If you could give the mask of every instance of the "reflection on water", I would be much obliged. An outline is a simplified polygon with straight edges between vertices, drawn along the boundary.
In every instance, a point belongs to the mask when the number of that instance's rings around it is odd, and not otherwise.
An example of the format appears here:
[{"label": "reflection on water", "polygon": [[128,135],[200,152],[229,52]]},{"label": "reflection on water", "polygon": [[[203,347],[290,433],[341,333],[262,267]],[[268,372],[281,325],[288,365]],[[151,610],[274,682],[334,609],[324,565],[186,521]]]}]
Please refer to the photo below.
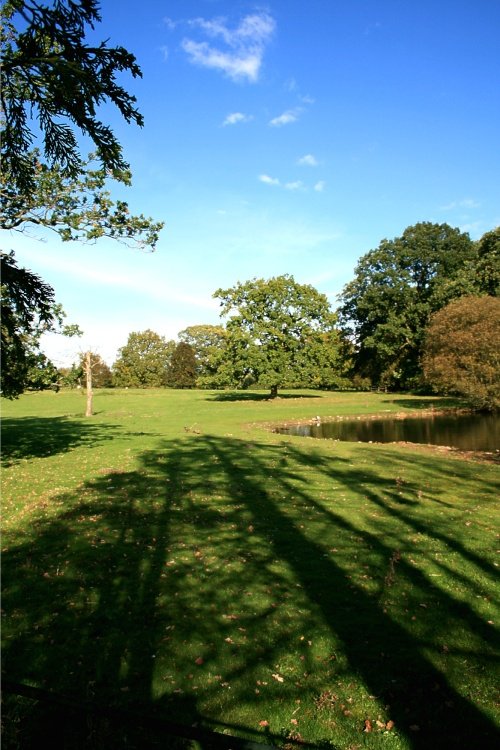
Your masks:
[{"label": "reflection on water", "polygon": [[378,442],[382,443],[399,442],[408,442],[448,446],[463,450],[480,451],[495,451],[500,449],[500,417],[496,415],[445,415],[397,419],[373,419],[344,422],[318,422],[304,425],[288,425],[276,428],[276,432],[283,434],[355,442]]}]

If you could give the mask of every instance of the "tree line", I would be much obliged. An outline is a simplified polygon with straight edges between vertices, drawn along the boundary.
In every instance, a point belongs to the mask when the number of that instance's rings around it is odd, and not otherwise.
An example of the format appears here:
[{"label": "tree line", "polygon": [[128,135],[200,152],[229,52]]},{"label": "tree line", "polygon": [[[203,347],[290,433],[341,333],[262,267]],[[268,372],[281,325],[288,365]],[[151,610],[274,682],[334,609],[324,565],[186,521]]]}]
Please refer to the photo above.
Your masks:
[{"label": "tree line", "polygon": [[354,279],[344,286],[335,311],[324,296],[312,286],[298,283],[290,274],[268,279],[253,279],[213,293],[221,306],[222,325],[193,325],[178,333],[178,341],[170,341],[151,330],[131,333],[111,369],[102,363],[95,385],[126,387],[223,388],[267,388],[273,398],[280,388],[357,389],[453,393],[465,396],[479,408],[498,408],[500,389],[500,227],[487,233],[476,243],[467,234],[444,224],[420,223],[405,230],[402,236],[391,241],[385,240],[358,261]]},{"label": "tree line", "polygon": [[[221,304],[221,326],[194,325],[179,334],[177,342],[167,341],[153,331],[132,332],[111,369],[95,355],[85,358],[94,385],[241,388],[253,386],[268,388],[272,397],[283,387],[342,388],[382,388],[388,390],[430,390],[464,395],[480,408],[499,408],[499,347],[500,228],[493,229],[474,242],[467,233],[446,224],[423,222],[405,229],[400,238],[384,239],[358,261],[353,278],[340,293],[336,310],[313,286],[300,284],[289,274],[269,279],[253,279],[213,293]],[[142,75],[134,55],[121,47],[110,47],[107,41],[93,47],[86,43],[86,32],[101,21],[97,0],[62,1],[48,6],[32,0],[9,0],[1,6],[3,57],[0,93],[2,106],[1,229],[24,232],[33,228],[56,232],[64,242],[94,242],[104,235],[129,245],[154,250],[164,222],[131,213],[126,201],[110,197],[109,182],[130,186],[131,174],[112,129],[98,119],[101,103],[113,104],[128,123],[144,124],[133,97],[121,86],[122,74]],[[2,353],[1,396],[14,398],[26,389],[82,380],[83,360],[61,374],[40,350],[40,336],[48,330],[78,336],[78,326],[68,324],[51,287],[29,269],[19,267],[12,252],[0,252],[2,298],[1,345]],[[96,150],[86,159],[78,151],[78,134],[89,136]]]}]

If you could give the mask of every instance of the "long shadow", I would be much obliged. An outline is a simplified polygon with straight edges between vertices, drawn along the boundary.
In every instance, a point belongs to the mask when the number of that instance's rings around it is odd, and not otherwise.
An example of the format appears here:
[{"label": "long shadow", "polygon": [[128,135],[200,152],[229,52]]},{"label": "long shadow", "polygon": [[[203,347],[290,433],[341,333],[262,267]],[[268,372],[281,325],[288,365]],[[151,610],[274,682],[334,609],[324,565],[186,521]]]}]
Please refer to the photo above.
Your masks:
[{"label": "long shadow", "polygon": [[[246,737],[263,737],[262,732],[238,718],[259,707],[263,693],[279,706],[294,705],[298,695],[315,712],[312,695],[355,675],[382,704],[390,705],[390,717],[410,748],[495,748],[495,726],[472,700],[467,700],[431,661],[432,632],[416,630],[401,620],[404,610],[384,588],[395,550],[403,550],[396,572],[410,584],[409,610],[424,596],[437,600],[448,629],[464,619],[476,630],[476,656],[468,661],[476,672],[492,662],[492,635],[468,605],[455,600],[450,592],[432,586],[408,563],[409,535],[420,530],[411,506],[399,505],[389,481],[344,460],[329,460],[289,444],[249,445],[246,441],[206,436],[190,436],[143,454],[138,471],[110,474],[82,485],[78,493],[66,496],[62,513],[25,530],[25,539],[10,548],[7,539],[3,556],[3,606],[7,616],[3,657],[5,672],[11,680],[37,685],[79,698],[213,728],[228,727]],[[336,507],[333,486],[354,492],[381,517],[368,530],[358,517]],[[319,662],[303,635],[315,628],[327,628],[339,654]],[[443,526],[438,532],[456,556],[479,566],[480,561]],[[370,566],[377,585],[368,591],[360,573]],[[327,740],[330,716],[317,715]],[[362,723],[351,728],[354,739],[362,740]],[[304,469],[315,472],[315,482],[304,481]],[[430,479],[437,470],[421,459]],[[349,725],[349,715],[334,718]],[[334,537],[336,550],[328,549]]]},{"label": "long shadow", "polygon": [[299,399],[312,399],[321,398],[321,395],[296,393],[298,394],[282,393],[278,393],[278,396],[274,398],[267,394],[257,393],[249,391],[231,391],[227,392],[220,392],[207,399],[209,401],[226,402],[249,401],[259,402],[264,401],[272,401],[290,399],[294,400]]},{"label": "long shadow", "polygon": [[[277,555],[287,561],[308,593],[309,599],[319,607],[330,627],[341,639],[350,663],[374,693],[390,703],[393,716],[400,727],[418,726],[418,735],[411,740],[412,747],[471,747],[480,736],[482,748],[498,740],[495,728],[477,708],[457,693],[444,677],[422,653],[418,642],[357,586],[333,558],[326,558],[323,546],[305,536],[283,511],[281,504],[276,503],[270,494],[254,483],[253,491],[249,493],[249,467],[244,468],[246,460],[236,451],[218,445],[214,440],[212,446],[226,464],[228,474],[236,475],[233,492],[238,492],[238,474],[246,483],[244,498],[252,497],[251,508],[257,519],[264,517],[270,527],[279,531],[272,539]],[[451,601],[451,607],[460,617],[467,616],[472,625],[481,626],[483,637],[493,641],[491,630],[465,606]],[[346,524],[337,516],[333,521],[338,527],[346,526],[373,547],[374,543],[388,555],[391,550],[369,533],[362,532],[351,524]],[[421,585],[420,574],[407,566],[406,573],[417,586]],[[427,702],[433,692],[440,708]],[[304,499],[315,504],[314,499],[304,493]],[[453,707],[453,714],[446,711],[446,706]],[[401,674],[401,663],[407,665]],[[443,723],[447,729],[443,738]]]},{"label": "long shadow", "polygon": [[462,400],[456,398],[446,397],[437,398],[433,397],[425,397],[421,398],[413,398],[405,399],[391,398],[383,399],[381,403],[387,403],[394,404],[403,408],[407,409],[409,408],[417,410],[432,410],[464,408],[465,404]]},{"label": "long shadow", "polygon": [[25,459],[46,457],[69,451],[84,444],[95,444],[113,439],[117,433],[116,429],[111,425],[101,424],[95,424],[65,417],[24,417],[22,418],[3,418],[2,423],[2,457],[6,466]]},{"label": "long shadow", "polygon": [[33,458],[45,458],[61,453],[69,452],[83,445],[96,446],[103,442],[109,442],[117,437],[124,438],[147,435],[151,437],[157,434],[150,432],[141,432],[123,431],[115,425],[101,422],[97,423],[64,417],[23,417],[19,418],[3,418],[1,427],[2,457],[5,468],[21,461]]}]

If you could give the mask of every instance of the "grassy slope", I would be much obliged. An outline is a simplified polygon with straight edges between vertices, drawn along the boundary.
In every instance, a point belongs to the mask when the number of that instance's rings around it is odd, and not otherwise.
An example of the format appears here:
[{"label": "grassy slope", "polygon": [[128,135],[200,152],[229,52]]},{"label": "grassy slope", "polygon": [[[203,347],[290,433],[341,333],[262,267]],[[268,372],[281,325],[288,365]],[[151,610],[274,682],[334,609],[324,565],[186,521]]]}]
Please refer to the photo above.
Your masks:
[{"label": "grassy slope", "polygon": [[495,699],[495,600],[495,491],[498,487],[498,467],[402,446],[349,444],[278,436],[262,428],[265,424],[324,416],[399,411],[425,406],[425,400],[369,394],[294,393],[270,403],[253,394],[176,391],[111,391],[96,394],[94,418],[83,419],[84,398],[78,393],[34,394],[3,406],[3,551],[4,665],[9,678],[116,705],[140,705],[168,716],[254,737],[297,734],[314,743],[328,738],[336,748],[494,747]]}]

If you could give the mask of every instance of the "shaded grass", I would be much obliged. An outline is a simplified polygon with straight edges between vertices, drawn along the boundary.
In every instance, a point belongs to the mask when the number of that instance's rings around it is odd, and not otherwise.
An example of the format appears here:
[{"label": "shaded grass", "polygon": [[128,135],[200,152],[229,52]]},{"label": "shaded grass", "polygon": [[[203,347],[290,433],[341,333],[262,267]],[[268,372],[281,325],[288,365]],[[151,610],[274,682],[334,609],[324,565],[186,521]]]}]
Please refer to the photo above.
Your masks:
[{"label": "shaded grass", "polygon": [[[126,707],[267,741],[290,735],[340,748],[495,747],[496,666],[495,557],[497,468],[391,446],[340,444],[266,434],[258,423],[312,416],[402,410],[406,399],[371,394],[324,394],[272,402],[213,402],[214,393],[164,392],[98,394],[98,415],[90,421],[72,417],[80,403],[74,394],[30,396],[10,406],[5,432],[13,465],[4,471],[3,605],[6,613],[3,658],[8,678],[112,706]],[[29,424],[51,449],[39,449],[22,427]]]}]

